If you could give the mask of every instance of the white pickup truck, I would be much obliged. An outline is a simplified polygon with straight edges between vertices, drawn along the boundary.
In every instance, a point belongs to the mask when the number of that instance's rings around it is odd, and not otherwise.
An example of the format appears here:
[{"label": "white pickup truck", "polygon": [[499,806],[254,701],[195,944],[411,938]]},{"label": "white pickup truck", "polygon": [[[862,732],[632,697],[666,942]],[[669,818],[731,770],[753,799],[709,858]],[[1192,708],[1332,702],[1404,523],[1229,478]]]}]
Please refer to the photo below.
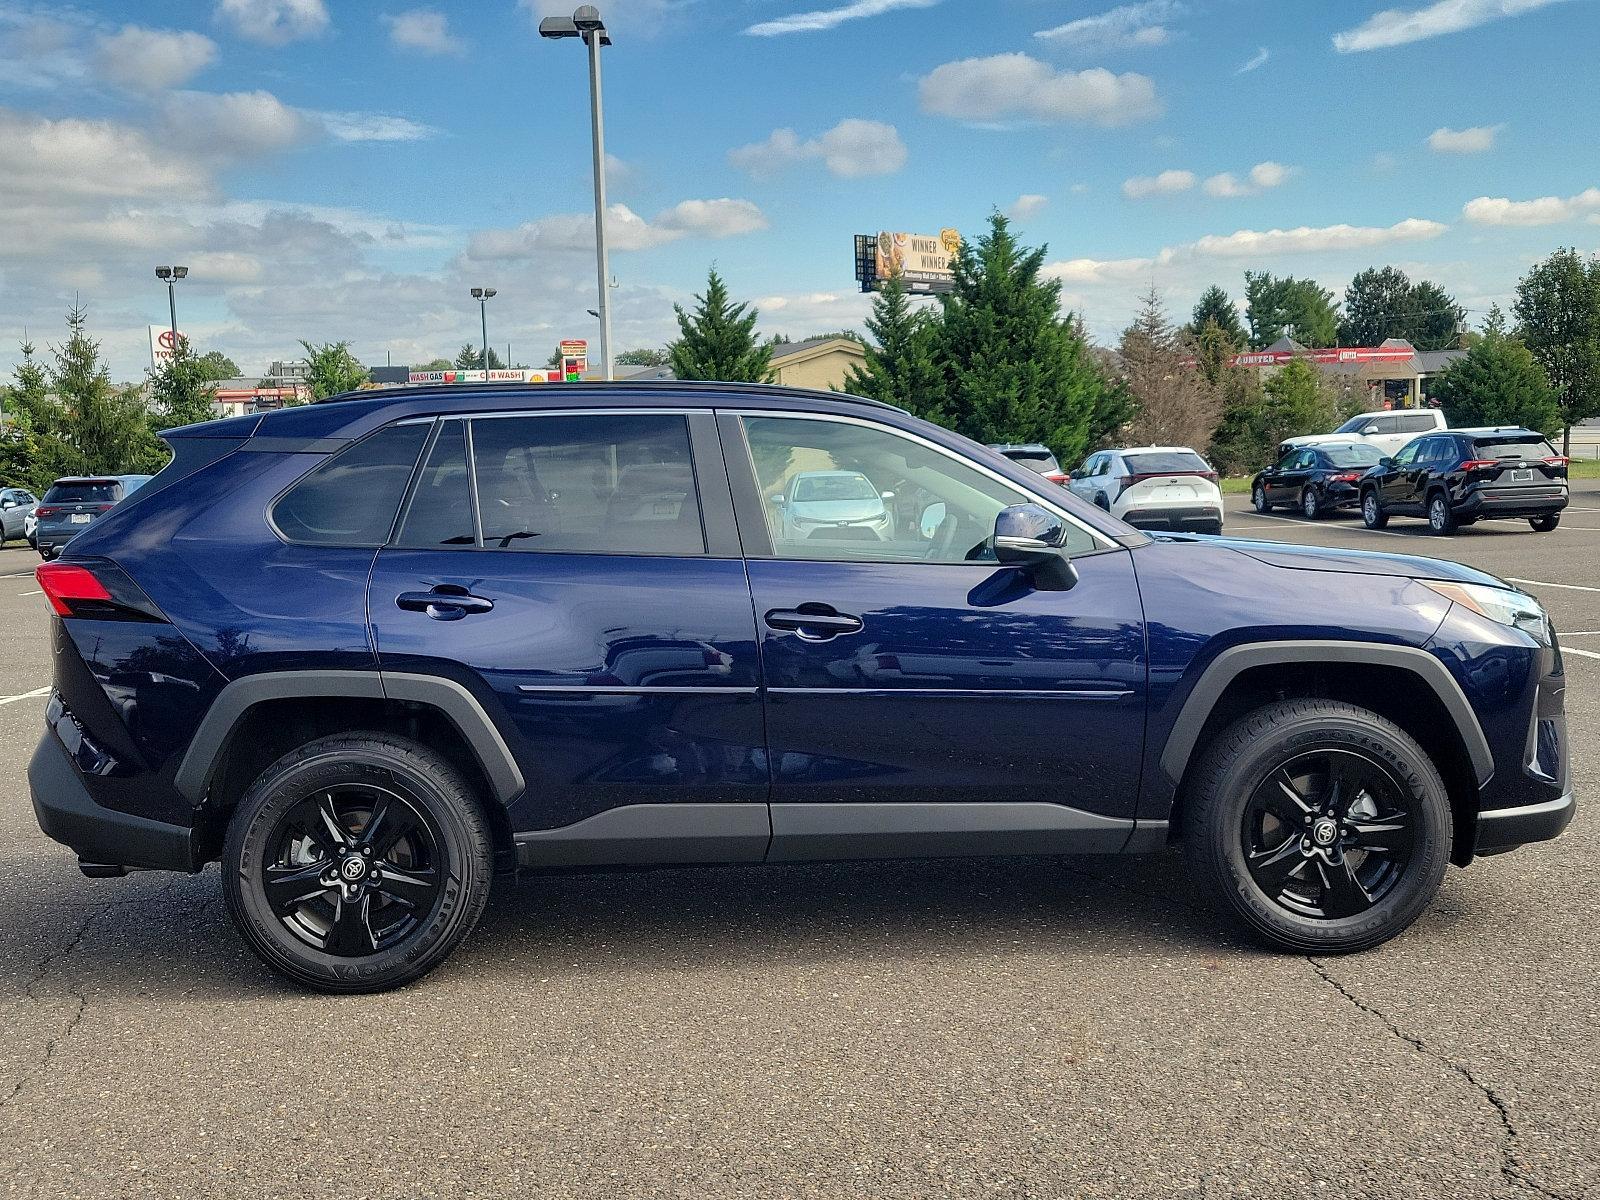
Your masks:
[{"label": "white pickup truck", "polygon": [[1376,449],[1381,456],[1391,456],[1416,437],[1448,428],[1444,415],[1439,409],[1425,409],[1368,412],[1352,417],[1330,434],[1294,437],[1284,440],[1278,448],[1279,459],[1292,448],[1335,443],[1366,443]]}]

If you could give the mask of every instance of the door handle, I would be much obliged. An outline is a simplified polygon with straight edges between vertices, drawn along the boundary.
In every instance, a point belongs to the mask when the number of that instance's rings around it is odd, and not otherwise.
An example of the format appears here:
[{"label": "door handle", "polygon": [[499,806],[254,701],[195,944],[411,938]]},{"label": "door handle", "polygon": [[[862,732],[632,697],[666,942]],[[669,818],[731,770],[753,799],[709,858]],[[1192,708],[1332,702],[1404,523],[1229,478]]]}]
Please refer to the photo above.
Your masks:
[{"label": "door handle", "polygon": [[806,604],[797,609],[769,611],[765,616],[765,622],[771,629],[794,632],[804,640],[823,641],[844,635],[859,632],[863,627],[863,621],[857,616],[839,613],[830,606],[822,604]]},{"label": "door handle", "polygon": [[457,620],[469,614],[490,612],[494,607],[494,602],[490,599],[470,594],[463,589],[450,589],[443,586],[426,592],[404,592],[397,596],[396,605],[403,610],[423,612],[431,618],[438,620]]}]

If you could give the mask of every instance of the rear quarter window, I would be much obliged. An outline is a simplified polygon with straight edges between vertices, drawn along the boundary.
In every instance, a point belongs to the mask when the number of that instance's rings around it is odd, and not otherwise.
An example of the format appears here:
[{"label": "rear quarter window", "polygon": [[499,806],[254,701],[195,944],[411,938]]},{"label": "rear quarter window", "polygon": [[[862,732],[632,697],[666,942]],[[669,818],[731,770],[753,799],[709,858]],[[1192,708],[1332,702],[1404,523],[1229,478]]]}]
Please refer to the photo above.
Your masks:
[{"label": "rear quarter window", "polygon": [[113,503],[119,498],[118,485],[112,482],[102,483],[81,483],[53,485],[46,493],[44,503],[68,504],[73,503]]},{"label": "rear quarter window", "polygon": [[400,504],[429,428],[426,423],[390,426],[334,454],[283,494],[272,508],[272,521],[282,536],[291,542],[326,545],[377,546],[387,541]]},{"label": "rear quarter window", "polygon": [[1516,459],[1553,457],[1557,453],[1548,441],[1542,437],[1526,435],[1507,435],[1477,438],[1473,439],[1473,454],[1480,459],[1496,459],[1501,458]]},{"label": "rear quarter window", "polygon": [[1137,474],[1183,474],[1206,473],[1212,469],[1199,455],[1191,452],[1155,452],[1151,453],[1126,454],[1122,457],[1131,472]]}]

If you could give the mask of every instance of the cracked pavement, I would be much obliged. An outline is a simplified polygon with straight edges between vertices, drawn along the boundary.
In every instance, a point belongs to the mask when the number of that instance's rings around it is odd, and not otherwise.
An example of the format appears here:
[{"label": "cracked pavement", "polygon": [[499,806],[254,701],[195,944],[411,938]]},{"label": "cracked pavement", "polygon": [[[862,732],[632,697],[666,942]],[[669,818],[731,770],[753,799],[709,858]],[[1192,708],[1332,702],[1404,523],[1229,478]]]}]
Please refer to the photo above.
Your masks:
[{"label": "cracked pavement", "polygon": [[[420,986],[374,998],[303,995],[266,973],[241,946],[221,910],[216,873],[90,881],[34,825],[22,770],[39,733],[42,699],[0,705],[0,733],[11,765],[0,784],[0,1194],[36,1197],[340,1196],[358,1198],[531,1196],[1472,1197],[1600,1197],[1600,839],[1589,798],[1600,792],[1600,660],[1572,656],[1567,672],[1580,815],[1564,839],[1450,871],[1434,907],[1404,936],[1363,956],[1303,958],[1262,953],[1225,922],[1187,878],[1180,857],[907,863],[558,876],[500,888],[475,938]],[[1347,520],[1311,527],[1229,513],[1231,533],[1453,556],[1508,576],[1600,587],[1600,488],[1590,517],[1547,537],[1481,527],[1451,541],[1375,542]],[[0,577],[0,696],[20,695],[48,680],[47,616],[30,580]],[[1600,592],[1536,588],[1562,630],[1600,630]],[[36,558],[5,549],[0,576],[30,569]]]}]

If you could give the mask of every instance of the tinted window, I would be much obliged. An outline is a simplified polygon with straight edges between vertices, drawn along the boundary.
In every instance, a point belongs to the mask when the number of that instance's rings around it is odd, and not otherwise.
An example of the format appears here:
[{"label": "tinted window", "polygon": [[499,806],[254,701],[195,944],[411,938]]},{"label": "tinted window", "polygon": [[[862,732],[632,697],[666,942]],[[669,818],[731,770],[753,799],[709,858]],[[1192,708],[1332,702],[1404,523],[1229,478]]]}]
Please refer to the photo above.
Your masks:
[{"label": "tinted window", "polygon": [[388,539],[399,505],[429,428],[427,423],[390,426],[335,454],[296,485],[277,502],[272,513],[274,523],[285,537],[294,542],[335,545],[381,545]]},{"label": "tinted window", "polygon": [[1130,453],[1123,456],[1130,472],[1137,474],[1188,474],[1209,472],[1210,468],[1201,457],[1189,451],[1165,452]]},{"label": "tinted window", "polygon": [[1409,465],[1415,461],[1423,447],[1421,440],[1408,443],[1393,457],[1397,465]]},{"label": "tinted window", "polygon": [[594,553],[696,555],[705,552],[686,418],[681,415],[589,415],[474,419],[472,423],[472,443],[483,544],[490,548]]},{"label": "tinted window", "polygon": [[1044,450],[1029,449],[1005,451],[1006,456],[1018,463],[1040,473],[1059,472],[1059,465],[1054,455]]},{"label": "tinted window", "polygon": [[1378,435],[1391,434],[1399,432],[1398,423],[1398,418],[1391,416],[1386,416],[1373,419],[1368,425],[1363,432],[1369,435]]},{"label": "tinted window", "polygon": [[466,454],[465,421],[448,419],[441,426],[438,436],[429,452],[408,506],[397,544],[411,548],[476,545],[476,538]]},{"label": "tinted window", "polygon": [[1433,416],[1426,414],[1401,415],[1392,419],[1396,422],[1397,432],[1412,433],[1428,431],[1437,427],[1437,422]]},{"label": "tinted window", "polygon": [[1523,433],[1473,438],[1474,455],[1484,459],[1510,458],[1514,459],[1555,457],[1556,452],[1547,440],[1536,434]]},{"label": "tinted window", "polygon": [[1359,416],[1350,419],[1332,432],[1339,433],[1356,433],[1364,431],[1370,418]]},{"label": "tinted window", "polygon": [[90,482],[86,483],[56,483],[48,490],[44,499],[44,503],[68,504],[73,503],[113,503],[119,499],[118,485],[112,482]]},{"label": "tinted window", "polygon": [[[952,457],[887,430],[842,422],[749,416],[744,422],[774,553],[781,558],[853,561],[902,560],[952,563],[995,560],[990,545],[996,515],[1007,506],[1039,501]],[[830,512],[788,501],[789,488],[804,486],[807,476],[817,472],[854,474],[869,481],[862,499],[837,504]],[[1068,551],[1081,552],[1096,548],[1091,534],[1069,523]]]},{"label": "tinted window", "polygon": [[1322,453],[1331,465],[1336,468],[1364,468],[1377,465],[1381,456],[1376,449],[1365,445],[1352,445],[1350,446],[1337,446],[1325,448]]}]

